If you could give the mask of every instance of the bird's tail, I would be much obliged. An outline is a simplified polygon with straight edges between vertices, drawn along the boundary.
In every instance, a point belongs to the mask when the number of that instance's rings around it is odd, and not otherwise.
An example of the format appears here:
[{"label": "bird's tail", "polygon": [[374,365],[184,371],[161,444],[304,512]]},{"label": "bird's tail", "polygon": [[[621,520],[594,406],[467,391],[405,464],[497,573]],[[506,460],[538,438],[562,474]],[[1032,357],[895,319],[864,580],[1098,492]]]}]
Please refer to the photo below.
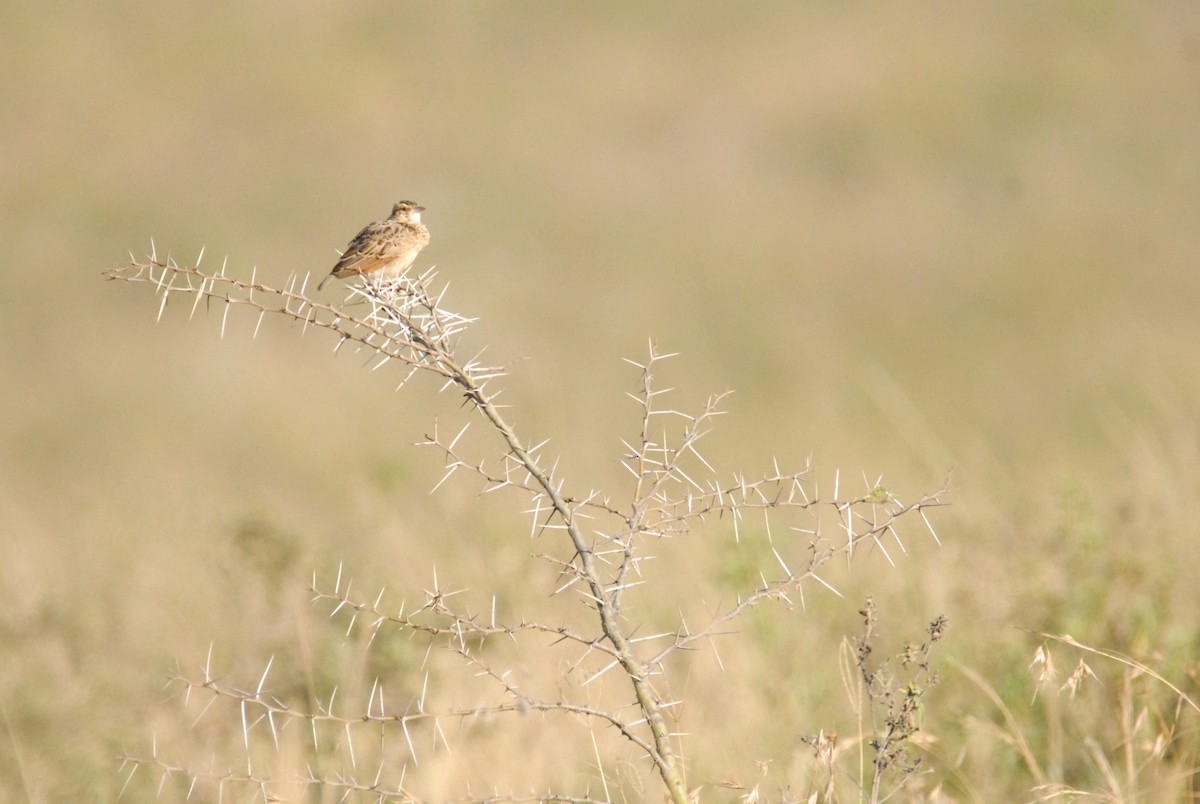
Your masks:
[{"label": "bird's tail", "polygon": [[317,291],[321,291],[325,285],[334,275],[331,273],[326,276],[317,286]]}]

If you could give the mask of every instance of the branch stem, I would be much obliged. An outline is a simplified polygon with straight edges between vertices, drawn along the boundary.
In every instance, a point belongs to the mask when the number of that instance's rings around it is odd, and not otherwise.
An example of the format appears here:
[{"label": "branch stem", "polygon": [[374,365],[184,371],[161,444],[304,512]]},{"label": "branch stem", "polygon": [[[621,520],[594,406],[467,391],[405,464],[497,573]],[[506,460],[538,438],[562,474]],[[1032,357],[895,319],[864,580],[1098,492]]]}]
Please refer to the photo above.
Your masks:
[{"label": "branch stem", "polygon": [[620,621],[613,599],[615,593],[606,590],[595,564],[594,554],[581,531],[573,510],[550,476],[529,452],[493,402],[450,355],[443,352],[438,357],[440,365],[454,376],[454,380],[495,428],[507,444],[511,453],[542,489],[554,510],[566,525],[566,531],[579,558],[581,574],[586,582],[598,613],[603,632],[615,650],[618,660],[631,682],[640,708],[651,731],[654,747],[652,758],[673,802],[677,804],[688,804],[687,792],[662,711],[662,703],[649,681],[647,669],[636,655]]}]

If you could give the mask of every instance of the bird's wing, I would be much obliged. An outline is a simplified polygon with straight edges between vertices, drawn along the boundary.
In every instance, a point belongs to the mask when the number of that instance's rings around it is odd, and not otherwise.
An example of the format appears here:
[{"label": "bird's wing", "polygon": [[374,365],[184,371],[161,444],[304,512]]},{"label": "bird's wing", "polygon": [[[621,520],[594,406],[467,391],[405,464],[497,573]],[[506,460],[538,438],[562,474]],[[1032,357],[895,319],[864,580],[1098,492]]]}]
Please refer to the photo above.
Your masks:
[{"label": "bird's wing", "polygon": [[385,221],[370,224],[360,231],[350,243],[340,259],[331,272],[339,277],[353,273],[368,273],[385,265],[394,259],[393,246],[395,239],[394,226]]}]

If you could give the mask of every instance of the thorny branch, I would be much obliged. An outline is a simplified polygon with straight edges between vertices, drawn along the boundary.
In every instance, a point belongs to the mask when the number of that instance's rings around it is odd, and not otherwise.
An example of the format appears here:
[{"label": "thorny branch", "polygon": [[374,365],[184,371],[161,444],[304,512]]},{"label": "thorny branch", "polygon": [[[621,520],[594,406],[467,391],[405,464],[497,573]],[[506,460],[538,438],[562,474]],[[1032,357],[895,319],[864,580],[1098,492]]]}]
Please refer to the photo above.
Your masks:
[{"label": "thorny branch", "polygon": [[[373,369],[394,363],[406,369],[401,385],[418,371],[428,371],[465,396],[507,446],[499,461],[471,460],[460,443],[466,428],[448,439],[436,430],[423,442],[443,452],[447,468],[438,486],[461,468],[482,477],[485,493],[509,487],[529,495],[534,529],[565,531],[574,555],[567,561],[547,556],[568,579],[558,591],[575,586],[597,615],[598,630],[591,634],[529,621],[508,625],[453,611],[440,591],[430,594],[424,606],[412,612],[385,613],[376,601],[355,600],[339,581],[331,593],[314,588],[315,599],[335,602],[334,612],[351,612],[351,626],[363,616],[372,636],[385,626],[449,640],[449,647],[504,689],[513,702],[490,708],[385,716],[372,716],[335,719],[331,708],[303,714],[279,701],[218,684],[206,670],[204,682],[188,685],[241,701],[244,719],[248,705],[257,706],[271,726],[278,717],[341,722],[349,735],[351,721],[406,727],[410,721],[535,709],[567,712],[610,723],[653,761],[673,802],[686,804],[689,795],[663,711],[670,706],[651,683],[668,655],[702,639],[712,638],[751,607],[772,599],[784,600],[808,578],[829,587],[816,571],[838,553],[849,555],[866,539],[888,554],[881,539],[890,534],[901,547],[896,521],[915,512],[934,533],[923,509],[940,505],[938,492],[905,506],[879,485],[857,499],[824,499],[806,492],[808,469],[788,474],[777,466],[756,481],[739,474],[724,484],[696,446],[711,429],[725,395],[712,396],[699,415],[666,408],[661,401],[669,389],[657,388],[653,371],[665,356],[653,349],[641,369],[640,388],[632,395],[641,407],[640,432],[621,460],[635,480],[626,504],[594,490],[579,498],[563,492],[564,481],[539,461],[543,443],[527,445],[504,418],[488,385],[504,368],[482,364],[480,355],[461,363],[455,354],[459,334],[473,321],[443,309],[443,294],[430,291],[435,272],[402,276],[383,285],[350,287],[354,305],[344,307],[312,301],[306,294],[307,280],[293,275],[279,288],[226,275],[225,266],[213,273],[152,257],[106,272],[107,278],[151,284],[160,298],[159,317],[173,296],[192,297],[192,315],[202,301],[223,306],[222,335],[231,309],[242,306],[258,313],[255,334],[267,314],[281,315],[310,328],[329,330],[338,338],[337,349],[348,343],[368,354]],[[709,518],[729,518],[736,538],[747,514],[758,510],[764,517],[781,508],[801,512],[833,509],[841,532],[837,539],[813,529],[792,528],[811,537],[807,558],[792,566],[772,547],[782,572],[752,590],[696,631],[682,623],[669,632],[633,639],[625,619],[624,598],[655,540],[680,538]],[[467,639],[503,635],[514,639],[521,632],[539,633],[581,647],[582,658],[597,652],[621,667],[633,688],[638,719],[564,700],[544,701],[518,690],[468,648]],[[661,648],[635,646],[669,638]],[[405,792],[398,786],[387,795],[404,800]],[[538,796],[539,800],[591,800]]]}]

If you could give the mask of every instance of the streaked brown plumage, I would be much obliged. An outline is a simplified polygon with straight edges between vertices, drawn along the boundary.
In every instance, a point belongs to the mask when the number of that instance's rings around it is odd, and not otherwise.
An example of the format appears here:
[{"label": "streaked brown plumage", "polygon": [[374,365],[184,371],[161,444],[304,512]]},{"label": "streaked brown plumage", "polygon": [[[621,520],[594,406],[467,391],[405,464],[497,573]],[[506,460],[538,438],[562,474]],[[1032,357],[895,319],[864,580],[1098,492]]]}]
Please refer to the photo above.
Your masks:
[{"label": "streaked brown plumage", "polygon": [[317,289],[321,290],[331,278],[344,278],[361,275],[371,281],[399,276],[411,266],[417,255],[429,242],[430,236],[428,230],[420,221],[420,214],[425,208],[412,201],[400,201],[394,205],[391,215],[385,220],[369,224],[355,236],[329,275],[322,280]]}]

